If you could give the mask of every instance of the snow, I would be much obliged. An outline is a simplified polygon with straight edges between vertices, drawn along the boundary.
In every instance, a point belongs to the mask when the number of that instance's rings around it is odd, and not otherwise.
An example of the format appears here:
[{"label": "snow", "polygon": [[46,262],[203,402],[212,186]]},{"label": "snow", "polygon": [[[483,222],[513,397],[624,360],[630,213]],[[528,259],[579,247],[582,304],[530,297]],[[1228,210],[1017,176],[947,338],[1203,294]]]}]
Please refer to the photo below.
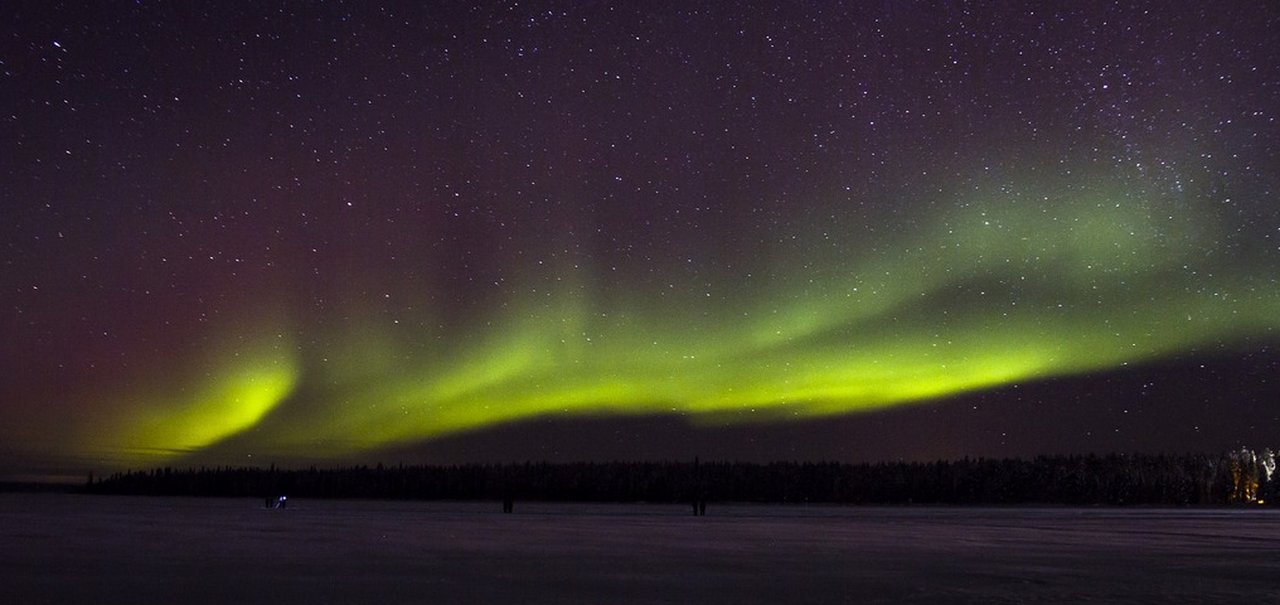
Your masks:
[{"label": "snow", "polygon": [[501,514],[501,502],[449,503],[291,500],[287,510],[264,509],[263,499],[196,499],[0,494],[0,603],[602,603],[1160,603],[1278,602],[1280,590],[1280,509],[877,508],[729,505],[710,503],[705,517],[694,517],[685,506],[556,504],[516,501],[514,514]]}]

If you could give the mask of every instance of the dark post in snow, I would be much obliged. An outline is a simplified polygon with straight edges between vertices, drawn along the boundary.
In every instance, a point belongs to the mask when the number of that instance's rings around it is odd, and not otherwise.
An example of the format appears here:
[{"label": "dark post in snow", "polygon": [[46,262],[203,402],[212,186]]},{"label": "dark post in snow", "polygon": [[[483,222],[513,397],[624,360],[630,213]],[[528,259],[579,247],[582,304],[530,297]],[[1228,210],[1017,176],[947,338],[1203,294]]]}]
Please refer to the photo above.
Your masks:
[{"label": "dark post in snow", "polygon": [[691,500],[693,516],[705,516],[706,506],[705,496],[703,494],[703,489],[699,457],[695,457],[693,468],[693,492]]}]

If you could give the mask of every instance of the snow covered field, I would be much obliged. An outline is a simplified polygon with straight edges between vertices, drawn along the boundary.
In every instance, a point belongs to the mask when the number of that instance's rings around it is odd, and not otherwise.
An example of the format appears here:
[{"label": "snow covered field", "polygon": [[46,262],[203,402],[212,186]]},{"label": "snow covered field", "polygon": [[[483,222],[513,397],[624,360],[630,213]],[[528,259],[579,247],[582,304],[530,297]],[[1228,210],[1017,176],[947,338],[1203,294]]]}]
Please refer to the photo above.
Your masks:
[{"label": "snow covered field", "polygon": [[515,514],[502,515],[500,503],[293,501],[287,510],[264,510],[262,500],[110,497],[0,494],[0,603],[768,603],[1280,603],[1280,509],[990,509],[733,506],[711,503],[705,517],[693,517],[684,506],[515,503]]}]

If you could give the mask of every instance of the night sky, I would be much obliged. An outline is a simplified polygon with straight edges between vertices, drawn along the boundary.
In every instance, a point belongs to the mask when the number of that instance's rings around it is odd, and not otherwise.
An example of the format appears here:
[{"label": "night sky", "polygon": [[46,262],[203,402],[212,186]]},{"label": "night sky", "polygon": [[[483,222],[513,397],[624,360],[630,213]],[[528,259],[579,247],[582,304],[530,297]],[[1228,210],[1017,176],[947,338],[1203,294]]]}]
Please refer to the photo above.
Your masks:
[{"label": "night sky", "polygon": [[154,465],[634,458],[867,459],[1149,449],[1175,451],[1280,445],[1280,8],[1274,2],[1018,3],[805,2],[765,4],[570,1],[561,3],[364,3],[178,2],[4,3],[0,18],[0,472],[43,476]]}]

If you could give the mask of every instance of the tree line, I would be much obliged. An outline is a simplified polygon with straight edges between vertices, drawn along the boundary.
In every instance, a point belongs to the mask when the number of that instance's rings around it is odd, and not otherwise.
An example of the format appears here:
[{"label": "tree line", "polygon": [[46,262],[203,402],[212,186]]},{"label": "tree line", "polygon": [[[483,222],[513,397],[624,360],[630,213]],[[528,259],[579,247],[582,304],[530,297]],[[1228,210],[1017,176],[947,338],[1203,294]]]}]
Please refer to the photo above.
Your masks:
[{"label": "tree line", "polygon": [[83,488],[87,493],[184,496],[342,498],[434,500],[510,500],[675,503],[701,500],[770,503],[989,505],[1051,504],[1066,505],[1218,505],[1280,502],[1280,486],[1272,479],[1277,465],[1273,452],[1244,449],[1221,454],[1130,454],[1039,456],[1033,458],[973,459],[880,463],[794,462],[757,463],[682,461],[655,462],[466,464],[446,466],[408,465],[294,469],[243,467],[157,469],[118,473],[103,479],[91,479]]}]

